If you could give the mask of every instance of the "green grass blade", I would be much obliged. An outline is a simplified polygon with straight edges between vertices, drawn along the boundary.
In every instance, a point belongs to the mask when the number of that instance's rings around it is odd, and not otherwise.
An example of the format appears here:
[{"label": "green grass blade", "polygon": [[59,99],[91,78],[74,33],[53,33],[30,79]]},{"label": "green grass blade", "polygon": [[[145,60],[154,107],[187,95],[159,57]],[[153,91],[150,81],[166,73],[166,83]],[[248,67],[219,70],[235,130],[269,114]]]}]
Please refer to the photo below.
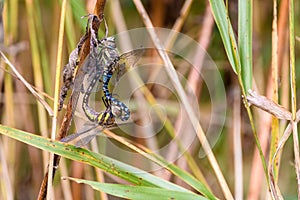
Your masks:
[{"label": "green grass blade", "polygon": [[77,148],[74,146],[69,144],[65,144],[61,142],[55,141],[36,135],[9,127],[0,125],[0,133],[7,136],[43,150],[51,152],[64,157],[70,159],[84,163],[103,170],[107,172],[117,176],[123,179],[136,185],[156,187],[164,188],[170,190],[185,192],[191,192],[184,188],[164,180],[151,174],[144,171],[121,162],[108,157],[104,155],[95,153],[83,148]]},{"label": "green grass blade", "polygon": [[[252,6],[251,1],[243,2],[238,2],[244,5],[239,5],[242,10],[239,10],[239,14],[240,19],[239,23],[246,22],[242,26],[244,27],[239,27],[239,31],[243,31],[245,33],[238,33],[241,34],[247,34],[239,37],[247,37],[245,38],[241,38],[239,42],[239,46],[241,46],[243,61],[243,67],[241,64],[240,56],[236,41],[234,36],[233,31],[225,5],[223,0],[209,0],[211,6],[215,21],[218,27],[225,49],[230,63],[235,73],[237,73],[240,86],[242,91],[242,95],[246,96],[248,92],[248,89],[252,88],[252,52],[252,34],[252,20],[249,18],[252,18]],[[256,131],[251,111],[250,106],[246,100],[245,105],[251,125],[256,144],[262,161],[265,174],[268,183],[269,181],[267,171],[266,163]],[[246,54],[250,52],[250,57]],[[244,13],[240,13],[241,12],[246,12]]]},{"label": "green grass blade", "polygon": [[241,73],[242,81],[246,92],[247,91],[252,88],[252,1],[250,0],[239,0],[238,6],[239,4],[238,15],[239,15],[238,20],[238,39],[241,67]]},{"label": "green grass blade", "polygon": [[218,27],[224,46],[227,55],[230,63],[234,72],[238,74],[240,74],[240,63],[237,45],[234,34],[232,26],[227,13],[226,12],[226,8],[223,0],[209,0],[211,6],[215,21]]},{"label": "green grass blade", "polygon": [[154,159],[155,158],[157,164],[164,167],[174,174],[175,175],[180,178],[187,183],[192,187],[199,192],[203,194],[208,198],[211,199],[216,199],[216,198],[203,183],[198,180],[190,174],[173,164],[168,163],[165,159],[155,154],[151,153],[151,157],[152,155]]},{"label": "green grass blade", "polygon": [[52,94],[53,93],[53,89],[51,84],[52,82],[52,77],[48,75],[52,74],[51,73],[50,70],[51,68],[49,64],[49,54],[48,50],[49,50],[47,46],[45,37],[46,35],[44,32],[42,19],[43,15],[40,8],[42,2],[38,0],[34,0],[36,1],[33,1],[33,5],[35,12],[35,16],[33,20],[35,21],[37,35],[38,35],[37,39],[41,60],[41,66],[43,78],[43,82],[45,90],[48,94]]},{"label": "green grass blade", "polygon": [[83,1],[81,0],[71,0],[70,5],[71,3],[71,9],[73,12],[73,16],[74,14],[75,21],[80,23],[80,26],[82,30],[85,30],[86,24],[86,20],[82,20],[82,18],[81,17],[86,15],[88,14],[84,8],[85,8],[85,5]]},{"label": "green grass blade", "polygon": [[109,184],[86,180],[74,178],[68,178],[66,179],[72,180],[78,183],[83,183],[91,186],[93,189],[105,192],[106,193],[119,197],[123,198],[136,200],[155,199],[165,200],[174,199],[178,199],[186,200],[184,199],[195,200],[205,200],[206,198],[202,196],[194,194],[195,193],[177,191],[164,189],[160,188],[141,186],[133,186],[117,184]]},{"label": "green grass blade", "polygon": [[145,147],[142,146],[138,147],[128,142],[123,140],[124,139],[120,137],[113,134],[109,134],[112,138],[136,152],[148,159],[152,161],[162,167],[166,169],[175,175],[180,178],[192,187],[197,191],[205,196],[210,199],[216,199],[216,198],[206,186],[201,181],[197,179],[187,172],[183,170],[177,166],[168,162],[164,158],[159,155],[154,153],[150,150]]}]

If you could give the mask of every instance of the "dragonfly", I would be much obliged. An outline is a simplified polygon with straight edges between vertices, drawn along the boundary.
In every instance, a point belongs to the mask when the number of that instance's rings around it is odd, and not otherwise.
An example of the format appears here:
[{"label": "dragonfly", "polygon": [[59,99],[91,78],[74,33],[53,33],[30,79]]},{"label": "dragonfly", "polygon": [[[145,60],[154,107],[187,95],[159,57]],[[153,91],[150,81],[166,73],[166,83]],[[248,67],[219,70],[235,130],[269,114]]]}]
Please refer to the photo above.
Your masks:
[{"label": "dragonfly", "polygon": [[[107,37],[107,30],[106,33],[106,37],[100,40],[97,39],[97,35],[91,26],[90,28],[91,32],[91,44],[93,44],[94,48],[91,47],[91,59],[95,61],[96,71],[96,75],[90,81],[94,82],[99,79],[104,83],[102,87],[104,95],[102,98],[105,107],[111,107],[112,114],[116,117],[124,121],[128,120],[130,116],[130,111],[128,107],[122,102],[118,99],[112,96],[108,88],[109,82],[114,72],[117,71],[117,80],[124,74],[125,70],[125,63],[132,66],[138,61],[144,51],[141,49],[131,51],[120,56],[116,47],[116,42],[114,37]],[[86,93],[87,95],[96,85],[92,83],[88,89]],[[93,118],[93,119],[97,116],[90,116],[91,113],[85,112],[89,119]],[[88,98],[84,98],[84,104],[88,104]],[[83,105],[83,108],[86,111],[91,111],[84,108],[84,107],[88,107],[87,105]]]},{"label": "dragonfly", "polygon": [[[88,31],[93,32],[94,36],[98,33],[92,28],[92,25],[95,20],[100,20],[97,16],[93,15],[89,15],[88,22],[86,28],[86,34],[82,38],[76,48],[71,54],[69,59],[69,63],[64,67],[63,76],[64,85],[61,89],[60,94],[60,109],[62,108],[63,102],[65,98],[68,91],[72,88],[72,92],[70,98],[72,102],[71,116],[72,118],[77,107],[78,100],[81,93],[86,94],[84,99],[88,99],[91,91],[84,92],[83,84],[85,77],[88,76],[88,80],[95,80],[98,75],[102,73],[100,68],[99,73],[93,73],[96,71],[95,66],[97,61],[93,58],[97,57],[97,51],[95,51],[95,41],[91,40],[90,43],[90,53],[86,58],[82,66],[78,71],[75,78],[74,75],[79,63],[78,56],[81,48],[88,36]],[[111,126],[115,121],[111,113],[110,109],[107,109],[103,112],[97,113],[90,108],[87,108],[85,114],[91,113],[98,116],[98,124],[105,126]],[[63,142],[68,142],[76,138],[83,133],[79,134],[72,134],[62,139]],[[77,146],[82,146],[89,142],[90,140],[86,142],[78,142]],[[93,85],[96,83],[92,81],[88,87],[89,88],[93,88]]]},{"label": "dragonfly", "polygon": [[127,106],[122,102],[113,96],[110,92],[108,88],[109,83],[114,73],[117,72],[117,81],[125,72],[125,63],[130,66],[133,66],[139,59],[144,52],[144,49],[139,49],[124,53],[120,57],[116,47],[116,42],[114,37],[109,37],[100,41],[100,46],[105,56],[106,61],[107,65],[104,65],[103,73],[102,77],[103,85],[102,87],[104,95],[102,98],[105,105],[107,107],[111,106],[113,108],[112,111],[115,117],[119,118],[123,121],[128,120],[130,116],[130,112]]},{"label": "dragonfly", "polygon": [[[97,16],[95,15],[89,14],[88,17],[88,22],[86,28],[85,35],[81,37],[79,42],[76,47],[70,54],[69,58],[69,62],[64,66],[63,71],[63,85],[60,91],[60,96],[59,101],[58,112],[62,109],[64,101],[66,97],[68,92],[74,85],[74,75],[79,63],[79,55],[81,51],[81,49],[84,43],[88,38],[89,37],[88,32],[90,30],[94,32],[94,35],[97,35],[97,33],[92,27],[92,25],[95,20],[99,20]],[[108,29],[107,24],[105,18],[103,18],[105,26],[105,37],[107,37],[108,33]],[[87,16],[82,16],[85,17]]]},{"label": "dragonfly", "polygon": [[[61,140],[63,142],[72,142],[79,147],[87,144],[99,133],[92,130],[100,125],[102,129],[111,127],[115,125],[116,119],[120,119],[123,121],[127,120],[130,116],[129,108],[122,102],[118,99],[113,97],[108,88],[108,84],[114,72],[117,71],[118,73],[117,79],[124,74],[126,61],[132,61],[132,64],[136,63],[142,51],[136,51],[125,53],[120,56],[116,48],[115,38],[111,37],[106,37],[100,40],[98,40],[96,32],[92,26],[93,15],[89,21],[91,35],[90,42],[90,52],[83,65],[77,74],[74,85],[73,93],[77,94],[76,98],[71,98],[77,102],[72,102],[73,106],[77,105],[78,95],[78,90],[80,90],[83,94],[82,108],[88,120],[96,125],[84,131],[75,133],[68,136]],[[95,111],[89,104],[89,97],[98,82],[99,81],[103,83],[102,87],[104,95],[102,99],[107,110],[100,112]],[[89,84],[86,90],[81,89],[84,78],[87,74]]]}]

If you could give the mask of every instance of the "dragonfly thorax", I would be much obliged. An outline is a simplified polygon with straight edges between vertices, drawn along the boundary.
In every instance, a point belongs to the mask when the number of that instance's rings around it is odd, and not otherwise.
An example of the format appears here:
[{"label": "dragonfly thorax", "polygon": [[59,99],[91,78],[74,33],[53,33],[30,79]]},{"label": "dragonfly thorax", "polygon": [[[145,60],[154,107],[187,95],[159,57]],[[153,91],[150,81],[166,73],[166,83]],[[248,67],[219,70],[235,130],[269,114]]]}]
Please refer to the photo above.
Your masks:
[{"label": "dragonfly thorax", "polygon": [[116,45],[115,38],[113,37],[108,37],[101,40],[102,45],[108,48],[115,49],[116,49]]}]

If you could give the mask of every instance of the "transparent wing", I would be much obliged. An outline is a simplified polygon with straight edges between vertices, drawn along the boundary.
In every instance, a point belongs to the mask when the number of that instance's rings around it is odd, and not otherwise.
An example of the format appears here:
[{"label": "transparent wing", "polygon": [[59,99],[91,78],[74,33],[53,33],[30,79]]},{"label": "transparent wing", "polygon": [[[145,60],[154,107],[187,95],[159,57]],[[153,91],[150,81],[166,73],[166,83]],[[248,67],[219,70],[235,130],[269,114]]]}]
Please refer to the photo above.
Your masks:
[{"label": "transparent wing", "polygon": [[[73,114],[76,109],[78,100],[80,93],[93,92],[87,90],[87,86],[85,88],[85,83],[89,84],[92,80],[97,79],[102,76],[103,72],[103,67],[96,67],[96,62],[93,58],[92,60],[90,54],[85,60],[82,66],[79,70],[75,78],[74,82],[74,86],[71,97],[72,99],[72,108]],[[97,89],[96,91],[97,91],[102,87],[96,87],[98,88],[94,88],[94,90]]]},{"label": "transparent wing", "polygon": [[74,83],[74,84],[71,96],[70,95],[70,99],[72,103],[72,111],[71,115],[72,119],[74,117],[74,113],[77,107],[77,103],[80,95],[81,86],[80,81],[82,84],[84,77],[84,75],[82,70],[80,68],[80,70],[75,78]]},{"label": "transparent wing", "polygon": [[81,68],[79,70],[74,80],[74,84],[71,96],[72,106],[72,118],[74,115],[74,113],[77,107],[77,103],[81,92],[84,92],[84,88],[81,86],[83,86],[84,78],[88,71],[87,69],[90,65],[90,63],[89,56],[88,56],[85,61]]},{"label": "transparent wing", "polygon": [[120,59],[118,63],[117,70],[117,77],[116,75],[117,83],[118,81],[122,75],[126,72],[126,68],[134,66],[138,61],[141,57],[145,51],[145,49],[141,48],[139,49],[138,49],[125,53],[120,56]]},{"label": "transparent wing", "polygon": [[86,123],[85,123],[81,129],[76,133],[69,135],[61,140],[61,142],[64,142],[73,144],[77,147],[81,147],[86,145],[103,130],[103,127],[100,128],[100,130],[98,129],[99,125],[95,124],[92,124],[88,122]]},{"label": "transparent wing", "polygon": [[106,128],[109,130],[116,128],[120,126],[128,125],[132,123],[133,122],[119,123],[114,125],[109,127],[109,128],[96,124],[90,122],[86,122],[80,129],[78,132],[71,134],[64,138],[59,141],[63,142],[68,143],[75,145],[76,147],[80,147],[85,146],[89,143],[90,143],[92,139],[94,139],[97,135],[101,134],[104,129]]},{"label": "transparent wing", "polygon": [[[93,79],[99,79],[99,75],[103,74],[103,70],[96,74],[96,70],[100,70],[95,67],[95,62],[88,56],[85,61],[81,68],[79,70],[75,78],[74,82],[74,86],[71,98],[72,98],[72,117],[74,117],[74,113],[77,107],[78,100],[81,93],[82,94],[91,93],[92,91],[93,90],[88,90],[88,86],[85,87],[85,83],[89,84]],[[92,129],[97,127],[98,125],[93,124],[93,127],[88,130],[87,129],[88,125],[84,125],[82,130],[81,130],[77,133],[70,135],[63,139],[64,142],[68,142],[72,140],[73,140],[74,144],[79,147],[88,144],[96,135],[96,133],[93,133]]]}]

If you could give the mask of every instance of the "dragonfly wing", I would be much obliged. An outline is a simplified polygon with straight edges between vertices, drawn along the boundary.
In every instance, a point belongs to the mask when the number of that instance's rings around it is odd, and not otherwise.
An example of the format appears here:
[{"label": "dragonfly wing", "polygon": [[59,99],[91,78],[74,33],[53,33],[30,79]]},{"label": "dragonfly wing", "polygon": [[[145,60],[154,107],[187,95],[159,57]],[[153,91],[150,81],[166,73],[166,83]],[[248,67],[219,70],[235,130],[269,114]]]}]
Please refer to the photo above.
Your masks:
[{"label": "dragonfly wing", "polygon": [[99,132],[100,131],[95,130],[91,130],[93,131],[90,131],[90,133],[85,135],[84,137],[81,137],[81,139],[77,141],[76,140],[75,146],[78,147],[86,146],[87,144],[91,142],[91,140],[95,138],[97,134],[98,136]]},{"label": "dragonfly wing", "polygon": [[141,48],[140,49],[136,49],[129,52],[127,52],[123,54],[120,56],[120,60],[119,63],[120,63],[123,61],[121,60],[126,61],[127,65],[132,66],[139,60],[144,53],[145,51],[145,49]]},{"label": "dragonfly wing", "polygon": [[[89,123],[85,123],[81,129],[76,133],[69,135],[61,140],[61,142],[64,142],[73,144],[77,147],[85,146],[86,145],[99,133],[99,130],[97,129],[98,125],[93,124]],[[103,128],[100,129],[100,130],[101,131]]]},{"label": "dragonfly wing", "polygon": [[74,84],[71,96],[72,106],[72,118],[74,115],[74,113],[76,109],[78,100],[80,95],[80,92],[82,92],[82,87],[85,75],[86,75],[86,66],[89,66],[90,61],[89,61],[88,57],[87,57],[82,66],[77,73],[74,80]]},{"label": "dragonfly wing", "polygon": [[117,72],[117,82],[121,76],[126,72],[126,68],[134,66],[138,61],[141,57],[145,51],[145,50],[141,48],[139,49],[138,49],[125,53],[120,56],[120,59],[118,63]]}]

